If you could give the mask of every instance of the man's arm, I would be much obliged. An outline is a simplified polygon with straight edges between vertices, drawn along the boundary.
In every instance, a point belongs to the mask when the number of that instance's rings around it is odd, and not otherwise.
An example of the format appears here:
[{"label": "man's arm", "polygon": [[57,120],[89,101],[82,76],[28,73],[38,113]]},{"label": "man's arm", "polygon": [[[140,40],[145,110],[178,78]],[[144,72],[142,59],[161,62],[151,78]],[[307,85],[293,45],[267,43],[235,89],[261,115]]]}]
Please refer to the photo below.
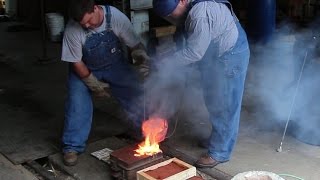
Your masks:
[{"label": "man's arm", "polygon": [[96,77],[91,73],[87,67],[83,62],[81,59],[82,57],[82,38],[81,38],[83,33],[81,27],[73,21],[69,21],[64,34],[62,49],[62,55],[61,59],[64,61],[71,63],[71,65],[72,69],[79,78],[84,82],[93,93],[94,95],[99,96],[110,96],[110,94],[105,91],[105,88],[109,87],[109,85],[105,83],[98,81]]},{"label": "man's arm", "polygon": [[86,65],[81,61],[77,62],[73,62],[72,65],[73,70],[75,71],[78,76],[82,79],[89,76],[90,74],[90,72]]},{"label": "man's arm", "polygon": [[116,8],[115,7],[111,7],[112,17],[111,22],[113,31],[120,40],[127,46],[131,48],[135,47],[136,45],[140,43],[140,38],[135,32],[132,24],[126,15],[124,14]]},{"label": "man's arm", "polygon": [[110,87],[109,84],[99,81],[90,71],[85,64],[81,61],[79,62],[74,62],[72,63],[72,67],[74,71],[88,87],[93,93],[95,96],[100,97],[110,97],[110,93],[108,89]]},{"label": "man's arm", "polygon": [[178,51],[172,56],[170,60],[174,60],[177,65],[186,65],[194,63],[201,60],[208,48],[211,41],[211,37],[209,24],[207,18],[197,18],[197,19],[190,22],[188,27],[187,28],[188,37],[186,40],[186,46],[182,49]]},{"label": "man's arm", "polygon": [[138,65],[138,71],[145,77],[147,76],[149,69],[149,62],[150,58],[147,54],[146,52],[146,48],[144,46],[141,42],[139,37],[138,36],[135,32],[131,23],[127,16],[114,7],[111,8],[113,15],[111,20],[112,24],[112,27],[114,32],[120,39],[124,44],[130,48],[131,52],[131,56],[133,60],[133,64]]}]

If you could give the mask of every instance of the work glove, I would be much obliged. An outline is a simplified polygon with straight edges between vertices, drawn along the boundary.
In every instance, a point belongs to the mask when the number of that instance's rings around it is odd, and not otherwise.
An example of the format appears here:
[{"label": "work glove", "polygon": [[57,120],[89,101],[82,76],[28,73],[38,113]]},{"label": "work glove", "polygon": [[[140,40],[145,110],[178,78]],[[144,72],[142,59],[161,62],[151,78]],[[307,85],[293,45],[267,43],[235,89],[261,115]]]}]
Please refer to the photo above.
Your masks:
[{"label": "work glove", "polygon": [[91,72],[90,75],[88,77],[82,78],[82,80],[88,87],[92,92],[94,96],[99,97],[110,97],[110,87],[108,83],[106,83],[99,81]]},{"label": "work glove", "polygon": [[133,58],[133,62],[136,66],[137,65],[138,72],[145,78],[149,75],[150,67],[150,58],[144,50],[140,49],[135,49],[137,50],[132,51],[131,56]]}]

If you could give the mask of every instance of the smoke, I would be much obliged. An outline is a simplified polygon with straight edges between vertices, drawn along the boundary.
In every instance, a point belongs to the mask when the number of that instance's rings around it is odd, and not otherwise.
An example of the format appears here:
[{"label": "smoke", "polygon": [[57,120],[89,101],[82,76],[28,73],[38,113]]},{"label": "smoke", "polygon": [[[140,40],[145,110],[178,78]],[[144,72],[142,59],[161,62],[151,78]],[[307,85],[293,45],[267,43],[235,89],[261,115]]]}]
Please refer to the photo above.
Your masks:
[{"label": "smoke", "polygon": [[185,91],[187,76],[186,78],[187,72],[188,67],[183,67],[176,65],[173,61],[169,62],[169,61],[165,63],[161,63],[160,67],[155,70],[151,75],[145,84],[146,95],[147,99],[147,105],[150,116],[159,116],[165,118],[169,118],[173,116],[177,112],[178,108],[182,105],[185,95]]},{"label": "smoke", "polygon": [[[206,137],[210,132],[211,125],[205,125],[205,127],[200,127],[203,125],[202,120],[207,120],[207,112],[203,100],[202,90],[199,82],[199,72],[195,65],[185,66],[178,65],[169,60],[167,63],[161,63],[160,67],[153,71],[144,85],[146,94],[146,106],[149,116],[161,117],[169,120],[169,127],[173,132],[175,125],[178,121],[178,129],[183,128],[184,132],[188,128],[192,129],[192,133],[186,133],[192,136],[196,136],[200,134]],[[189,127],[183,126],[188,125]]]},{"label": "smoke", "polygon": [[[246,86],[247,97],[250,97],[246,103],[256,104],[256,111],[264,112],[260,117],[264,124],[272,128],[276,128],[280,126],[282,130],[286,121],[290,118],[290,127],[295,136],[299,137],[307,132],[309,133],[318,131],[320,127],[319,113],[320,101],[318,94],[320,89],[320,67],[319,48],[320,42],[319,23],[315,22],[303,28],[288,24],[284,24],[278,29],[270,43],[262,45],[251,46],[252,54]],[[297,133],[298,127],[301,134]],[[320,133],[316,136],[320,138]]]}]

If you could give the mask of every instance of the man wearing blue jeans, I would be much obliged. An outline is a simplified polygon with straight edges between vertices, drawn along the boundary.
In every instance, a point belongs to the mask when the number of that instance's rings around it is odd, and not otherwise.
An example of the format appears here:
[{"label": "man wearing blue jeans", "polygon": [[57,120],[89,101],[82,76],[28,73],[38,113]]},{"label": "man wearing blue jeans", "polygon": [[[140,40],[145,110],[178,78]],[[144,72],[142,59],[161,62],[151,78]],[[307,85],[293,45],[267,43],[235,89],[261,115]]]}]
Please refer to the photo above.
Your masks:
[{"label": "man wearing blue jeans", "polygon": [[139,39],[135,33],[129,19],[122,13],[114,7],[95,5],[94,0],[70,0],[70,13],[71,19],[68,23],[64,34],[62,50],[62,60],[70,63],[68,79],[68,93],[65,105],[65,122],[62,140],[63,144],[64,161],[65,165],[71,166],[77,164],[78,154],[84,151],[87,139],[91,128],[93,109],[92,96],[105,97],[114,96],[127,113],[129,119],[133,122],[131,128],[139,133],[143,116],[142,109],[136,101],[142,92],[137,74],[132,68],[129,62],[125,57],[122,49],[121,42],[130,47],[134,59],[140,62],[138,69],[140,71],[148,67],[146,62],[149,58],[146,53]]},{"label": "man wearing blue jeans", "polygon": [[[178,26],[182,26],[185,32],[186,40],[186,44],[184,48],[178,51],[171,56],[162,60],[162,65],[166,63],[179,67],[191,64],[197,64],[200,70],[202,87],[206,106],[209,113],[209,118],[212,125],[212,131],[209,140],[208,151],[198,159],[195,165],[198,167],[212,167],[229,160],[237,138],[238,132],[242,98],[243,94],[245,80],[250,53],[246,34],[240,24],[232,9],[231,5],[228,1],[224,0],[153,0],[153,7],[155,12],[160,16]],[[157,66],[160,68],[166,66]]]}]

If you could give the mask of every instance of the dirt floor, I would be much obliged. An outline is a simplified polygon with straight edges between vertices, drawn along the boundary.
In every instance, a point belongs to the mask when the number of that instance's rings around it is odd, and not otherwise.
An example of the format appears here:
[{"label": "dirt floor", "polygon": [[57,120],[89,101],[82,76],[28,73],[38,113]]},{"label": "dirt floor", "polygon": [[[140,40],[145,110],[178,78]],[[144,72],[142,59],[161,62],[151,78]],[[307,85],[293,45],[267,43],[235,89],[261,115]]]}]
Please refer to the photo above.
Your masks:
[{"label": "dirt floor", "polygon": [[[82,155],[81,160],[82,164],[74,168],[64,167],[61,162],[60,139],[63,126],[63,109],[64,105],[67,64],[60,61],[61,43],[46,42],[47,54],[46,59],[50,59],[51,63],[43,63],[43,45],[41,41],[40,30],[16,29],[12,32],[8,32],[8,27],[17,24],[13,22],[1,22],[0,27],[0,151],[0,179],[42,179],[46,174],[53,179],[111,179],[107,165],[91,156],[91,152],[108,147],[115,149],[125,145],[119,140],[109,139],[126,131],[123,121],[124,116],[114,100],[96,100],[95,105],[94,121],[88,144],[90,145],[86,153]],[[214,168],[201,171],[210,174],[230,178],[239,173],[250,171],[266,171],[281,174],[286,179],[297,179],[292,176],[307,180],[316,180],[320,178],[320,147],[307,144],[287,135],[284,142],[282,152],[276,152],[283,132],[285,121],[276,122],[267,116],[272,112],[265,108],[259,108],[266,105],[258,101],[260,97],[255,90],[257,86],[257,78],[265,65],[256,66],[250,65],[247,81],[242,112],[239,138],[231,160]],[[163,143],[165,151],[178,157],[185,158],[191,163],[207,150],[198,146],[199,137],[207,135],[210,131],[207,115],[202,99],[198,97],[198,101],[189,102],[188,98],[183,104],[188,104],[170,123],[168,139]],[[37,162],[48,169],[41,173],[27,168],[33,165],[29,162]],[[191,89],[187,93],[197,94],[201,98],[201,92]],[[252,65],[258,57],[253,55],[251,61]],[[59,169],[53,171],[52,164]],[[212,179],[209,175],[206,179]]]}]

